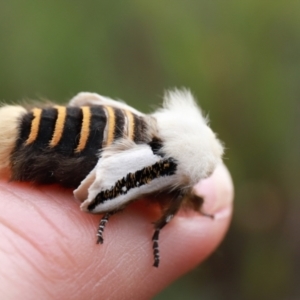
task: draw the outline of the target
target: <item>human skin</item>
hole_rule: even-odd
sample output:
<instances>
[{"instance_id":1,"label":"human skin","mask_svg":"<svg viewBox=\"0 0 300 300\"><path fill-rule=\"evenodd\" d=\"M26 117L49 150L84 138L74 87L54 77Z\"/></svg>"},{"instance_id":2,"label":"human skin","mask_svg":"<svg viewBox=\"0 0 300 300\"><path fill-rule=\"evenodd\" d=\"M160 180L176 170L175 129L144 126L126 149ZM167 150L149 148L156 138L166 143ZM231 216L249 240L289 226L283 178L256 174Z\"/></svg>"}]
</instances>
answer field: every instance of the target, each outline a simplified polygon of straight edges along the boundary
<instances>
[{"instance_id":1,"label":"human skin","mask_svg":"<svg viewBox=\"0 0 300 300\"><path fill-rule=\"evenodd\" d=\"M159 243L161 260L159 268L153 267L152 237L153 231L153 222L159 218L160 214L158 206L146 200L137 201L131 204L122 212L112 216L104 231L104 244L96 245L96 232L101 216L81 212L70 190L55 186L38 186L27 183L8 182L6 178L0 179L0 291L1 299L150 299L176 279L195 267L205 259L221 242L229 226L232 212L233 188L230 176L226 168L222 165L215 170L212 176L195 186L196 193L205 198L204 211L215 216L213 220L193 211L182 211L161 231Z\"/></svg>"}]
</instances>

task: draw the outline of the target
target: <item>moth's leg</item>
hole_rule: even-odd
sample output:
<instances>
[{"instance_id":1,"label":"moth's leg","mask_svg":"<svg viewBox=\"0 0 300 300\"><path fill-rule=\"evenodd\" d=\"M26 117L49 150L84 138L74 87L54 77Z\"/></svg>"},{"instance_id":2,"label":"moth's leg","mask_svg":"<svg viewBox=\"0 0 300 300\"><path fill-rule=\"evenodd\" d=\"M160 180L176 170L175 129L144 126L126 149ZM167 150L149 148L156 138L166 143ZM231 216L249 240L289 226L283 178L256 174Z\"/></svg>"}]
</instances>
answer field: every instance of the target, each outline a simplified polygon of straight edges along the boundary
<instances>
[{"instance_id":1,"label":"moth's leg","mask_svg":"<svg viewBox=\"0 0 300 300\"><path fill-rule=\"evenodd\" d=\"M103 244L103 235L104 229L109 219L112 215L116 213L117 212L108 212L104 214L104 215L100 221L97 232L97 244Z\"/></svg>"},{"instance_id":2,"label":"moth's leg","mask_svg":"<svg viewBox=\"0 0 300 300\"><path fill-rule=\"evenodd\" d=\"M155 231L152 238L153 244L154 263L153 266L158 268L160 260L159 249L159 245L158 243L160 230L168 223L169 223L178 211L182 203L184 198L184 194L182 192L178 192L174 198L172 200L160 219L155 222L154 225Z\"/></svg>"},{"instance_id":3,"label":"moth's leg","mask_svg":"<svg viewBox=\"0 0 300 300\"><path fill-rule=\"evenodd\" d=\"M214 219L214 215L213 214L209 214L203 211L202 208L204 202L204 198L200 196L194 194L190 196L192 202L193 208L196 211L200 212L200 214L206 217L208 217L212 219Z\"/></svg>"}]
</instances>

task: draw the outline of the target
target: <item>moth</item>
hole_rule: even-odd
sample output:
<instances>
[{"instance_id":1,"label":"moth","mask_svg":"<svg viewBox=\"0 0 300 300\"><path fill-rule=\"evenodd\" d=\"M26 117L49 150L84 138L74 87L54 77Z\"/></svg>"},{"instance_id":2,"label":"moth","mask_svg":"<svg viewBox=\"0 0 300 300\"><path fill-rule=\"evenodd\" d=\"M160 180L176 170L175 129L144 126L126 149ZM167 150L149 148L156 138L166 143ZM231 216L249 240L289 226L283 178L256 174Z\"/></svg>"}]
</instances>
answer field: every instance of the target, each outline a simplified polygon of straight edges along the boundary
<instances>
[{"instance_id":1,"label":"moth","mask_svg":"<svg viewBox=\"0 0 300 300\"><path fill-rule=\"evenodd\" d=\"M200 211L203 199L193 194L193 187L198 181L211 175L215 168L222 160L223 146L209 126L208 121L203 115L192 95L188 90L174 90L165 93L162 107L150 114L144 114L120 101L116 101L94 93L83 92L73 97L67 106L53 106L28 110L21 106L12 106L8 105L0 107L0 170L8 170L13 181L26 181L42 184L58 183L66 187L74 188L74 195L81 203L81 210L91 213L103 214L97 232L97 243L103 243L103 234L105 226L112 215L122 210L131 202L145 196L157 197L162 206L162 215L154 224L154 233L152 239L155 268L159 266L160 258L158 242L160 231L176 214L182 205L187 205Z\"/></svg>"}]
</instances>

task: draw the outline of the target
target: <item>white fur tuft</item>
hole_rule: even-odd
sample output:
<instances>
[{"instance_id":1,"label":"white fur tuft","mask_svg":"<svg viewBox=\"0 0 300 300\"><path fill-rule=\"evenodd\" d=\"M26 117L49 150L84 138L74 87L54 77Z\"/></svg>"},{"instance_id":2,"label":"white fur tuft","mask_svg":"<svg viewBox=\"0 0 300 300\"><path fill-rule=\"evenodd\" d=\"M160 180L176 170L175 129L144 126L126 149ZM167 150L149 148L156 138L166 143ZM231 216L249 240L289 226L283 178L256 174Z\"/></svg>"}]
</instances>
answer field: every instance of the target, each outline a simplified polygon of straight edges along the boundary
<instances>
[{"instance_id":1,"label":"white fur tuft","mask_svg":"<svg viewBox=\"0 0 300 300\"><path fill-rule=\"evenodd\" d=\"M168 156L172 157L177 160L178 166L178 179L175 184L179 186L184 185L192 185L196 183L201 179L205 178L211 174L215 168L222 160L223 149L222 145L213 132L207 125L207 119L203 117L201 110L197 105L190 91L186 90L174 90L166 93L164 100L163 107L153 114L157 121L159 135L163 142L163 146L162 151Z\"/></svg>"},{"instance_id":2,"label":"white fur tuft","mask_svg":"<svg viewBox=\"0 0 300 300\"><path fill-rule=\"evenodd\" d=\"M19 118L27 111L23 107L19 106L5 106L0 108L0 171L8 167L10 162L10 155L14 148L16 140L18 136Z\"/></svg>"},{"instance_id":3,"label":"white fur tuft","mask_svg":"<svg viewBox=\"0 0 300 300\"><path fill-rule=\"evenodd\" d=\"M166 91L164 97L163 108L164 112L165 110L169 110L173 113L178 113L182 114L184 112L188 112L191 118L193 116L197 118L205 123L207 123L205 118L202 115L201 110L195 101L195 100L192 94L189 90L185 89L180 90L178 89L173 89L175 90ZM199 119L199 113L201 117Z\"/></svg>"}]
</instances>

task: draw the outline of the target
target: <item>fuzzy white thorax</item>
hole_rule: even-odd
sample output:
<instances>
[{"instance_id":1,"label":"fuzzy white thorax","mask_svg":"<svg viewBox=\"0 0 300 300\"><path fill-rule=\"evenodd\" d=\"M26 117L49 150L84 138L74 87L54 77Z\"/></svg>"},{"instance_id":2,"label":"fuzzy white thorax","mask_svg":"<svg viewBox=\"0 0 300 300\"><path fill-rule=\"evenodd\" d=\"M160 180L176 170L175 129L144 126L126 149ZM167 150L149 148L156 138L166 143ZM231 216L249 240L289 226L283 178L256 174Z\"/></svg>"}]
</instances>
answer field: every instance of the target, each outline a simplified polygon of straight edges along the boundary
<instances>
[{"instance_id":1,"label":"fuzzy white thorax","mask_svg":"<svg viewBox=\"0 0 300 300\"><path fill-rule=\"evenodd\" d=\"M203 117L201 110L197 105L190 91L186 90L174 90L166 93L164 99L163 107L151 115L157 120L159 136L163 142L162 150L168 157L172 157L177 161L178 165L177 176L177 182L173 184L178 186L185 185L191 186L195 184L201 179L208 177L222 160L223 146L214 133L207 124L207 119Z\"/></svg>"}]
</instances>

